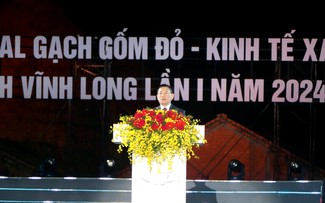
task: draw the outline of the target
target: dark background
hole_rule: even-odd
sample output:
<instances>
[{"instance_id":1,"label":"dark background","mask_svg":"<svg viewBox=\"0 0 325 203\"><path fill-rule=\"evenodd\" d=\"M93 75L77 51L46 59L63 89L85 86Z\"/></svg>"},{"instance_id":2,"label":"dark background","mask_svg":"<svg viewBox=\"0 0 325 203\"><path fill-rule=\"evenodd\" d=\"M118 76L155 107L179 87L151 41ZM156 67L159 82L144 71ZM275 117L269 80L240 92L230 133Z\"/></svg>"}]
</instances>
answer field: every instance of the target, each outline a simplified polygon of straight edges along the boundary
<instances>
[{"instance_id":1,"label":"dark background","mask_svg":"<svg viewBox=\"0 0 325 203\"><path fill-rule=\"evenodd\" d=\"M260 38L262 44L267 44L267 38L281 38L293 29L297 30L293 36L298 42L294 50L299 50L302 38L317 38L321 42L324 36L324 31L322 11L320 5L311 3L300 5L295 2L291 5L287 6L273 2L263 2L264 5L233 2L190 3L178 2L153 2L149 3L133 2L108 2L96 0L79 2L79 1L48 0L40 6L36 1L3 1L0 8L6 15L2 15L1 19L6 28L1 30L1 34L21 35L28 37L44 34L49 35L68 35L70 29L75 28L71 35L80 34L86 36L109 36L113 37L124 28L128 28L127 36L166 37L170 39L175 36L175 28L181 29L181 36L187 44L198 43L203 46L207 37ZM187 110L188 114L200 119L203 125L215 118L218 113L225 113L231 119L245 126L299 156L309 161L313 165L325 168L322 152L322 137L324 133L323 123L325 110L324 104L316 101L312 103L273 103L270 98L274 90L265 88L265 102L210 102L210 89L204 89L205 100L199 103L194 96L188 101L175 101L175 104ZM170 59L158 61L151 58L145 61L125 60L97 61L99 60L79 61L83 63L96 64L94 63L106 64L104 69L92 70L100 76L123 77L137 77L140 81L147 77L151 78L157 86L161 75L169 67L171 71L170 78L189 78L193 80L202 77L207 85L212 78L224 78L231 79L231 73L240 73L242 78L264 78L267 87L271 87L271 83L275 78L303 80L324 80L324 62L302 62L298 51L295 62L270 61L269 54L261 55L261 60L256 62L248 61L205 61L203 52L198 55L187 52L182 60L176 61ZM77 98L72 101L43 101L43 106L61 104L64 113L68 105L72 109L63 120L59 115L47 123L39 124L52 130L40 133L45 137L50 133L54 134L59 125L68 125L70 129L60 134L68 138L70 144L57 151L53 145L48 149L39 150L45 152L41 159L50 154L59 154L68 158L61 159L75 159L77 164L85 156L95 157L97 162L108 157L122 160L118 162L122 168L129 164L124 156L116 154L116 145L110 142L111 135L107 127L117 122L119 115L132 114L138 108L157 105L156 101L146 101L138 96L138 101L82 101ZM35 26L34 31L30 31L32 24L42 20L45 12L49 12L53 15L42 23L48 23L50 31L43 30ZM98 168L85 163L81 167L93 172L84 172L83 176L92 176ZM84 145L78 146L77 140L87 140L89 136L93 136L92 142ZM5 127L8 123L19 122L14 119L8 119L4 114L1 118ZM19 21L30 29L27 33L22 28L16 24L9 23ZM29 106L32 101L19 99L20 106ZM63 28L62 18L67 20L71 26ZM14 132L15 136L27 132L23 128ZM61 111L52 109L52 114L61 115ZM72 73L72 60L66 67ZM2 100L3 109L9 101ZM83 72L79 76L93 77ZM35 62L36 66L42 68L41 62ZM27 20L29 15L34 16L33 20ZM15 74L24 75L18 69ZM79 154L79 150L86 154ZM153 86L152 93L156 90ZM264 52L269 53L269 49Z\"/></svg>"}]
</instances>

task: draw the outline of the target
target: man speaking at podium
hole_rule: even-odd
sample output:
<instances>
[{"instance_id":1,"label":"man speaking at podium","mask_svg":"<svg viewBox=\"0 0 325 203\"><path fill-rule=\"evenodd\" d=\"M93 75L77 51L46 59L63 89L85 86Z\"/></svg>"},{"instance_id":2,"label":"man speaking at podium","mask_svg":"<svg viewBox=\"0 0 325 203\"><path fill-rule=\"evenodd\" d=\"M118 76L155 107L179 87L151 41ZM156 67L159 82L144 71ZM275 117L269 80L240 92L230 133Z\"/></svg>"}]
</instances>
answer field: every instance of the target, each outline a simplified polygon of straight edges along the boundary
<instances>
[{"instance_id":1,"label":"man speaking at podium","mask_svg":"<svg viewBox=\"0 0 325 203\"><path fill-rule=\"evenodd\" d=\"M173 90L170 85L165 84L161 84L158 88L157 93L157 99L160 105L154 108L157 109L174 110L175 110L179 113L183 114L185 117L186 113L185 110L180 108L176 106L171 103L174 98L174 95Z\"/></svg>"}]
</instances>

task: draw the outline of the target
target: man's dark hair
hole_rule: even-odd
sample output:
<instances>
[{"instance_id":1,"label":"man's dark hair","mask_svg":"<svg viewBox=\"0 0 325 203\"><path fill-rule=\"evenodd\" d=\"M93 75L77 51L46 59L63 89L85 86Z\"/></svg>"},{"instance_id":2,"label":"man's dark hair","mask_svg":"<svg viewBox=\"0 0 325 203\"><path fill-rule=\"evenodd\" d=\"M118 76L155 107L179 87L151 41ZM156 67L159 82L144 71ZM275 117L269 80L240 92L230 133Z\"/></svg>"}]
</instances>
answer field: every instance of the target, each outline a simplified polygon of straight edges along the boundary
<instances>
[{"instance_id":1,"label":"man's dark hair","mask_svg":"<svg viewBox=\"0 0 325 203\"><path fill-rule=\"evenodd\" d=\"M170 91L170 93L173 93L173 89L170 85L166 84L161 84L158 86L157 93L158 91L161 87L167 87Z\"/></svg>"}]
</instances>

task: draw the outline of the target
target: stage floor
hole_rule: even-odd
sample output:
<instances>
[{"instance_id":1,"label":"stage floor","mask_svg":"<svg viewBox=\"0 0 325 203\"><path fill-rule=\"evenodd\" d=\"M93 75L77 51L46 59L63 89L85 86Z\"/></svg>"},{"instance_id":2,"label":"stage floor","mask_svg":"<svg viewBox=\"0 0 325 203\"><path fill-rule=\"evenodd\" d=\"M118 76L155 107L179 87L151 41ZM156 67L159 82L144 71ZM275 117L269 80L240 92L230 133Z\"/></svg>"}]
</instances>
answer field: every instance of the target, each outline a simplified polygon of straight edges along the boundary
<instances>
[{"instance_id":1,"label":"stage floor","mask_svg":"<svg viewBox=\"0 0 325 203\"><path fill-rule=\"evenodd\" d=\"M0 202L31 202L35 203L40 202L86 202L131 203L131 179L113 178L84 178L64 177L60 178L46 177L0 177ZM287 203L291 202L298 203L320 203L322 192L321 192L323 180L307 181L240 181L218 180L187 180L186 185L186 203L233 203L237 202L244 203Z\"/></svg>"}]
</instances>

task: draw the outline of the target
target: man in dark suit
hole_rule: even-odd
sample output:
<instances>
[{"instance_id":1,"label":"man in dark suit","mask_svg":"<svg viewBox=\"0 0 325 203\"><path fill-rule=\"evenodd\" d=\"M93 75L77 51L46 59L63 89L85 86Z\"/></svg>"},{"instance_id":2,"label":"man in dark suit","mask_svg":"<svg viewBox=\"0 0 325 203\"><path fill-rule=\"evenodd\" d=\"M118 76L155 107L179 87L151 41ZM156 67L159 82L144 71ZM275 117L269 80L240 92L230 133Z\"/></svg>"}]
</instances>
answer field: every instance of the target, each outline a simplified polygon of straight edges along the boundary
<instances>
[{"instance_id":1,"label":"man in dark suit","mask_svg":"<svg viewBox=\"0 0 325 203\"><path fill-rule=\"evenodd\" d=\"M180 108L176 106L171 103L174 98L174 94L172 89L170 85L165 84L161 84L158 88L157 93L157 99L160 105L154 108L157 109L176 110L177 112L182 114L185 116L186 114L185 110Z\"/></svg>"}]
</instances>

